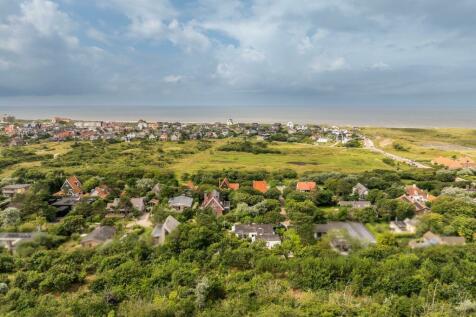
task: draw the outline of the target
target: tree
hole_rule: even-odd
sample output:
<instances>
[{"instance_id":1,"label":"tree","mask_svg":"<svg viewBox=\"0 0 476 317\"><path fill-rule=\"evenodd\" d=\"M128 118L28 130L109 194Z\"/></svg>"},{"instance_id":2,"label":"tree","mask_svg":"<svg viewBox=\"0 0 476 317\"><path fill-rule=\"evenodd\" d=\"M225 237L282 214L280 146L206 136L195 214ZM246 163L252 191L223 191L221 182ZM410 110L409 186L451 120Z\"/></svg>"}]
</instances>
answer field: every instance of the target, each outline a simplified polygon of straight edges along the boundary
<instances>
[{"instance_id":1,"label":"tree","mask_svg":"<svg viewBox=\"0 0 476 317\"><path fill-rule=\"evenodd\" d=\"M1 225L6 227L9 226L15 226L19 224L21 220L20 210L16 208L12 207L10 207L5 209L1 214L0 212L0 219Z\"/></svg>"},{"instance_id":2,"label":"tree","mask_svg":"<svg viewBox=\"0 0 476 317\"><path fill-rule=\"evenodd\" d=\"M68 215L68 216L64 218L62 223L58 226L56 230L56 234L64 236L69 236L74 233L79 232L80 232L86 228L86 222L83 216L81 215Z\"/></svg>"}]
</instances>

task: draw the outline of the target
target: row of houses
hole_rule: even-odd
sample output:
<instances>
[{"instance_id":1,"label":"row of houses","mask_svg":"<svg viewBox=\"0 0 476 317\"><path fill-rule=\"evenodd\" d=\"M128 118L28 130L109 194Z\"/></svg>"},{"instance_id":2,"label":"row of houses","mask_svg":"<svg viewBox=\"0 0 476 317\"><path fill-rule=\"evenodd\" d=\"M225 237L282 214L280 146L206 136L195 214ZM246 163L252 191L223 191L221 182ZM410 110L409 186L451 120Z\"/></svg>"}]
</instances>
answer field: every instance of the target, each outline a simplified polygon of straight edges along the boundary
<instances>
[{"instance_id":1,"label":"row of houses","mask_svg":"<svg viewBox=\"0 0 476 317\"><path fill-rule=\"evenodd\" d=\"M11 138L11 145L22 145L33 140L46 139L53 141L82 140L106 140L131 141L137 139L144 139L166 141L173 141L207 139L216 139L237 136L253 136L261 140L267 140L278 134L282 136L287 135L289 140L296 139L297 135L308 137L318 143L323 140L330 141L339 141L344 143L356 133L357 129L348 130L335 127L327 128L314 125L303 125L290 122L286 124L278 123L271 124L247 123L234 123L232 119L228 119L226 123L217 122L213 123L150 122L143 120L130 122L81 121L55 117L50 121L31 121L19 123L14 119L0 123L0 131Z\"/></svg>"},{"instance_id":2,"label":"row of houses","mask_svg":"<svg viewBox=\"0 0 476 317\"><path fill-rule=\"evenodd\" d=\"M98 186L85 195L79 178L73 175L67 178L63 184L60 191L54 194L56 198L49 203L57 208L59 217L65 215L78 203L99 197L106 200L112 191L105 185ZM314 232L316 239L331 231L345 232L347 234L335 236L331 242L333 248L345 255L351 248L351 243L345 240L349 238L358 240L362 244L375 244L375 238L362 224L353 222L330 222L326 224L315 225ZM281 240L273 225L265 224L235 224L231 230L237 237L248 238L253 242L262 241L270 248L280 244ZM398 198L420 207L417 211L428 211L427 203L433 201L435 197L415 185L405 186L405 194ZM230 202L226 201L218 190L213 190L205 193L201 208L210 208L216 216L221 216L230 210ZM358 209L371 207L371 203L366 199L369 193L368 188L359 182L353 187L352 194L360 200L348 201L340 201L338 206ZM115 230L99 226L83 239L81 243L86 246L94 246L103 242L115 234ZM163 243L166 236L176 229L180 223L171 215L164 223L157 224L153 231L153 239L158 243ZM464 240L444 237L438 239L427 234L420 239L414 241L409 245L415 248L438 244L446 244L451 245L464 244ZM417 219L393 220L389 226L394 233L416 233ZM194 199L186 195L179 195L168 199L168 206L180 213L186 209L194 206ZM32 186L29 184L12 184L2 188L3 195L9 197L26 192ZM129 198L129 202L133 209L143 213L150 207L149 203L158 203L157 200L146 201L144 197ZM296 190L304 192L310 192L318 190L316 183L311 181L305 181L296 183ZM226 178L218 181L218 189L238 190L241 184L231 182ZM13 247L18 241L31 239L33 236L17 236L13 233L4 237L9 247ZM126 212L121 205L121 198L116 198L106 206L108 212ZM254 180L251 185L255 190L264 193L271 188L265 180ZM156 184L151 191L160 193L160 184ZM290 226L289 222L286 227Z\"/></svg>"}]
</instances>

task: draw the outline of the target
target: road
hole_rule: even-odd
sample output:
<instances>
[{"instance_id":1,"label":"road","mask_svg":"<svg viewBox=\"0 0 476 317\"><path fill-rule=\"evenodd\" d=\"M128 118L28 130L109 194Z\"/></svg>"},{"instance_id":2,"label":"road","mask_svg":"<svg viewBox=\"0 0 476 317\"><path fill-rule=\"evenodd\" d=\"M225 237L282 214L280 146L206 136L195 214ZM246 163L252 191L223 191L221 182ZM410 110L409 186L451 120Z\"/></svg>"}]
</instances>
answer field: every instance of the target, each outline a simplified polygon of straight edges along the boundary
<instances>
[{"instance_id":1,"label":"road","mask_svg":"<svg viewBox=\"0 0 476 317\"><path fill-rule=\"evenodd\" d=\"M390 153L378 148L375 146L373 141L367 138L364 138L364 147L369 150L373 152L379 153L398 162L401 162L417 168L426 169L428 169L432 167L430 167L410 159L406 158Z\"/></svg>"}]
</instances>

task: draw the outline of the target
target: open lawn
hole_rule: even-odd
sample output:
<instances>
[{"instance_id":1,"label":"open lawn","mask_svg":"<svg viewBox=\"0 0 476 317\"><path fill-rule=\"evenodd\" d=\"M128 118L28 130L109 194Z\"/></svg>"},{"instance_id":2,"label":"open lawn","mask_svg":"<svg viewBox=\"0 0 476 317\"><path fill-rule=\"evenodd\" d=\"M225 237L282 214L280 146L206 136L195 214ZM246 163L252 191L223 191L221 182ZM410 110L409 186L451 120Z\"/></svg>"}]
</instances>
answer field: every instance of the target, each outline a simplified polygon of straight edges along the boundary
<instances>
[{"instance_id":1,"label":"open lawn","mask_svg":"<svg viewBox=\"0 0 476 317\"><path fill-rule=\"evenodd\" d=\"M449 157L466 155L471 157L476 158L476 130L468 129L428 129L406 128L363 128L363 133L374 141L376 146L388 152L421 162L428 163L436 157L441 156ZM403 146L404 150L398 150L393 146L396 144Z\"/></svg>"}]
</instances>

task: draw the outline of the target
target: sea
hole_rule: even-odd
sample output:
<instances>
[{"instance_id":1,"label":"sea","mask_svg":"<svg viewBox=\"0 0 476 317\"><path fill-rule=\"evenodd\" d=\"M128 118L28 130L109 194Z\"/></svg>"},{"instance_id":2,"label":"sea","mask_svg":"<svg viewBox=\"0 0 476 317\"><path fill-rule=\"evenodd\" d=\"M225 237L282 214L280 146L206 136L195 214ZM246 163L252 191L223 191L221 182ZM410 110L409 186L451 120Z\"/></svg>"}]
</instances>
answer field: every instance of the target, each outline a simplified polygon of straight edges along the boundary
<instances>
[{"instance_id":1,"label":"sea","mask_svg":"<svg viewBox=\"0 0 476 317\"><path fill-rule=\"evenodd\" d=\"M172 106L108 105L63 106L59 105L47 106L14 105L10 106L0 105L0 114L9 114L21 119L49 119L53 117L62 117L80 120L91 120L132 122L141 119L156 122L164 121L171 122L226 122L227 119L231 119L235 122L258 122L263 123L286 122L291 121L295 123L350 126L358 126L399 127L403 128L408 127L441 128L447 127L476 128L476 107L445 107L417 106L413 107L345 106L206 106Z\"/></svg>"}]
</instances>

